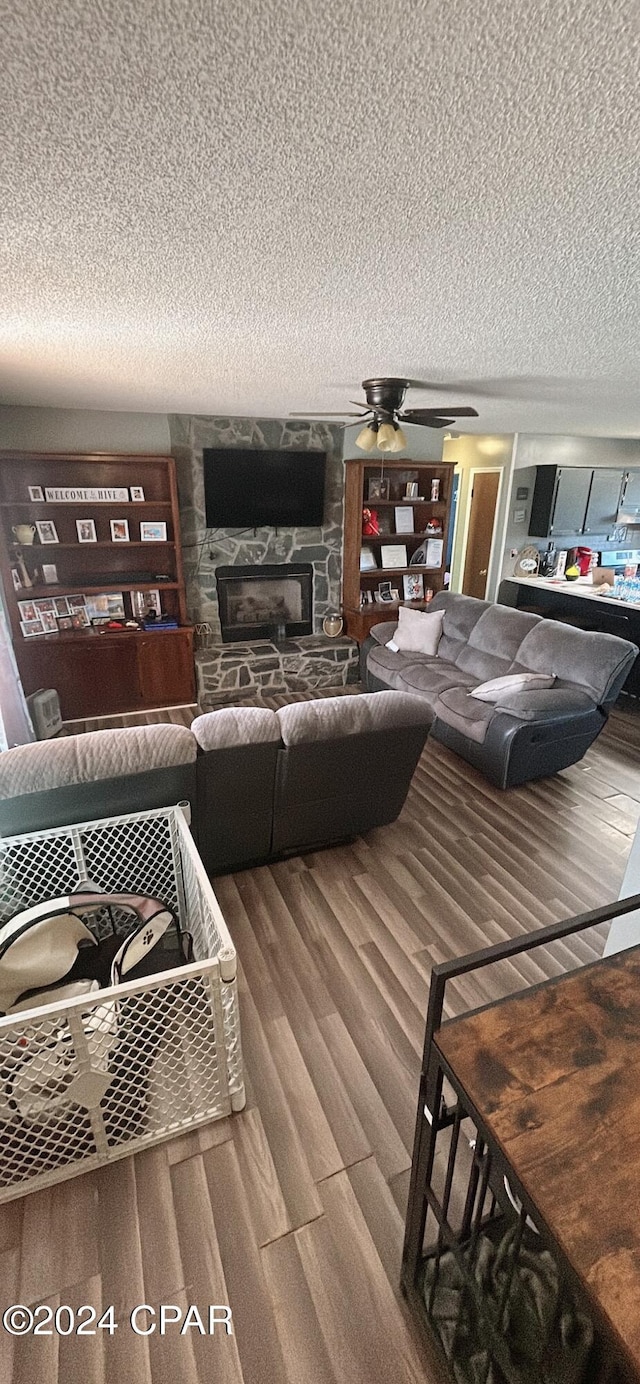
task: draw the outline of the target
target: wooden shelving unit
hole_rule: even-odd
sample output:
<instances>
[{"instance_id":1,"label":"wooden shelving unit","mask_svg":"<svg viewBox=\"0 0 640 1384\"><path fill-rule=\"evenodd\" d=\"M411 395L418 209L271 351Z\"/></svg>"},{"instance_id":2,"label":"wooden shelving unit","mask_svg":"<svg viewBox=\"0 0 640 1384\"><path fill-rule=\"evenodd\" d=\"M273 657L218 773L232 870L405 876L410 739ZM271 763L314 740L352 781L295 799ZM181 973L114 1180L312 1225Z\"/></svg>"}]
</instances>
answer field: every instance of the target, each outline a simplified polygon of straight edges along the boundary
<instances>
[{"instance_id":1,"label":"wooden shelving unit","mask_svg":"<svg viewBox=\"0 0 640 1384\"><path fill-rule=\"evenodd\" d=\"M159 455L67 454L0 452L0 571L18 666L27 695L43 686L57 689L64 719L90 718L194 701L193 630L188 623L183 575L177 490L173 458ZM55 632L25 636L21 627L22 614L19 603L63 598L122 593L126 618L135 616L131 592L159 591L162 613L178 621L175 629L60 628ZM32 499L29 491L36 488L119 489L143 488L145 500L85 500L79 501ZM19 542L13 529L19 525L34 525L53 521L58 542ZM144 541L139 524L155 520L166 524L167 540ZM98 541L79 542L75 520L92 519ZM127 519L130 541L112 541L110 520ZM43 581L43 565L55 565L57 582ZM15 589L22 562L32 584Z\"/></svg>"},{"instance_id":2,"label":"wooden shelving unit","mask_svg":"<svg viewBox=\"0 0 640 1384\"><path fill-rule=\"evenodd\" d=\"M443 588L451 509L453 464L437 461L415 461L406 458L390 460L368 457L346 461L344 556L342 605L347 634L361 642L366 638L372 625L392 617L401 604L417 609L427 608L426 600L411 601L404 598L402 579L405 575L422 574L424 588L435 593ZM442 540L442 564L438 567L421 567L409 565L395 568L381 566L382 545L404 544L410 565L412 555L431 536ZM377 590L379 582L398 579L399 601L362 605L362 594ZM363 535L363 508L376 511L383 526L391 531L375 536ZM414 513L414 531L396 533L394 510L399 507L412 509ZM369 498L369 484L382 480L388 482L390 495L388 499ZM373 551L377 562L375 569L361 570L361 556L363 547ZM441 526L441 534L432 535L425 532L428 521L437 521ZM406 485L417 482L419 498L406 498ZM438 501L430 500L432 480L440 481Z\"/></svg>"}]
</instances>

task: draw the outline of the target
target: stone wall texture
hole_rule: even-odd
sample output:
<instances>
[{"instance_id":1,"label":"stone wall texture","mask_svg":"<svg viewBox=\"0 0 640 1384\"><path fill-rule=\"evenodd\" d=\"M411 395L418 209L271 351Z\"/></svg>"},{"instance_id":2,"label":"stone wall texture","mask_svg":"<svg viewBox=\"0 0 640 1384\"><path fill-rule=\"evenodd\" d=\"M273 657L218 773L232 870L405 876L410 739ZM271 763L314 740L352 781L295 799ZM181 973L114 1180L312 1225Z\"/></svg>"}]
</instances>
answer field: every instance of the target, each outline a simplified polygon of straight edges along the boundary
<instances>
[{"instance_id":1,"label":"stone wall texture","mask_svg":"<svg viewBox=\"0 0 640 1384\"><path fill-rule=\"evenodd\" d=\"M314 632L319 633L326 610L340 607L343 522L343 490L342 431L334 426L308 421L170 415L171 450L176 460L189 617L194 624L209 624L213 643L221 639L214 570L219 566L269 563L310 562L314 570ZM322 529L290 528L249 530L206 530L202 452L204 447L251 447L273 450L319 450L327 452L325 519Z\"/></svg>"}]
</instances>

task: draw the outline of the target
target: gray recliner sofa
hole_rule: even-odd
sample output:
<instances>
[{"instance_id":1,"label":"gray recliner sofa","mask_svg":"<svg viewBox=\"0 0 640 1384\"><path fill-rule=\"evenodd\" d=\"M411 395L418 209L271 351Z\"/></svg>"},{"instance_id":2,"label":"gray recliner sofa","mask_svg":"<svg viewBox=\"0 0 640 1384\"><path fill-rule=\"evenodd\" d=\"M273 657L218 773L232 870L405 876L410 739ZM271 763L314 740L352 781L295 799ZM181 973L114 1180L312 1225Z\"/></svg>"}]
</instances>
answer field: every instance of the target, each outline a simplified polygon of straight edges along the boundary
<instances>
[{"instance_id":1,"label":"gray recliner sofa","mask_svg":"<svg viewBox=\"0 0 640 1384\"><path fill-rule=\"evenodd\" d=\"M361 649L362 677L370 691L395 688L424 698L435 714L431 734L481 771L493 783L503 789L549 775L580 760L601 731L638 652L635 645L611 635L589 632L504 606L453 593L439 593L429 606L429 612L444 611L442 632L436 655L396 652L386 647L398 627L395 622L375 625ZM554 679L551 688L512 691L495 702L486 702L469 695L481 683L510 673L543 673Z\"/></svg>"},{"instance_id":2,"label":"gray recliner sofa","mask_svg":"<svg viewBox=\"0 0 640 1384\"><path fill-rule=\"evenodd\" d=\"M276 712L263 708L229 706L194 719L191 729L168 724L101 731L18 747L0 755L0 835L5 836L186 802L190 805L192 830L206 869L213 875L295 852L323 847L393 821L400 812L432 721L432 711L423 699L394 691L379 695L343 696L287 705Z\"/></svg>"}]
</instances>

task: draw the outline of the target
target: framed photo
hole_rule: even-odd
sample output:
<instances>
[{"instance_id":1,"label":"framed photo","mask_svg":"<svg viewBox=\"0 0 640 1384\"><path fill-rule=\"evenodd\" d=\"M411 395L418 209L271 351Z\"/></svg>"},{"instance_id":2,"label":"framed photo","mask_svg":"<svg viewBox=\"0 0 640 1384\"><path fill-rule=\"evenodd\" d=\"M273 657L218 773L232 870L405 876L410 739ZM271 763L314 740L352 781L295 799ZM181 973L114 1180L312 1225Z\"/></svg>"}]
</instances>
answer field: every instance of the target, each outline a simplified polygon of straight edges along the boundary
<instances>
[{"instance_id":1,"label":"framed photo","mask_svg":"<svg viewBox=\"0 0 640 1384\"><path fill-rule=\"evenodd\" d=\"M69 610L72 614L85 607L85 596L78 594L76 595L71 595L67 598Z\"/></svg>"},{"instance_id":2,"label":"framed photo","mask_svg":"<svg viewBox=\"0 0 640 1384\"><path fill-rule=\"evenodd\" d=\"M122 593L102 593L88 597L84 608L89 622L103 618L108 620L124 618L124 602Z\"/></svg>"},{"instance_id":3,"label":"framed photo","mask_svg":"<svg viewBox=\"0 0 640 1384\"><path fill-rule=\"evenodd\" d=\"M38 612L33 601L19 601L18 606L21 622L30 623L39 619Z\"/></svg>"},{"instance_id":4,"label":"framed photo","mask_svg":"<svg viewBox=\"0 0 640 1384\"><path fill-rule=\"evenodd\" d=\"M389 491L390 483L389 478L379 477L369 479L367 496L369 500L389 500Z\"/></svg>"},{"instance_id":5,"label":"framed photo","mask_svg":"<svg viewBox=\"0 0 640 1384\"><path fill-rule=\"evenodd\" d=\"M147 617L150 610L155 610L157 616L160 617L162 613L160 594L159 590L151 590L147 591L130 591L130 597L132 613L135 619L142 620Z\"/></svg>"},{"instance_id":6,"label":"framed photo","mask_svg":"<svg viewBox=\"0 0 640 1384\"><path fill-rule=\"evenodd\" d=\"M21 621L21 630L24 637L27 638L44 633L43 625L40 619L35 619L27 621Z\"/></svg>"},{"instance_id":7,"label":"framed photo","mask_svg":"<svg viewBox=\"0 0 640 1384\"><path fill-rule=\"evenodd\" d=\"M44 501L44 494L41 486L28 486L29 494L29 499L34 502L40 502Z\"/></svg>"},{"instance_id":8,"label":"framed photo","mask_svg":"<svg viewBox=\"0 0 640 1384\"><path fill-rule=\"evenodd\" d=\"M167 524L163 521L141 521L140 526L140 537L141 541L156 542L167 542Z\"/></svg>"},{"instance_id":9,"label":"framed photo","mask_svg":"<svg viewBox=\"0 0 640 1384\"><path fill-rule=\"evenodd\" d=\"M144 491L141 486L132 486L130 489L130 499L134 502L144 502L145 498Z\"/></svg>"},{"instance_id":10,"label":"framed photo","mask_svg":"<svg viewBox=\"0 0 640 1384\"><path fill-rule=\"evenodd\" d=\"M54 599L53 603L55 612L57 617L64 617L69 615L69 607L67 598L65 596L61 596Z\"/></svg>"},{"instance_id":11,"label":"framed photo","mask_svg":"<svg viewBox=\"0 0 640 1384\"><path fill-rule=\"evenodd\" d=\"M21 579L20 574L17 568L11 568L11 574L13 586L16 591L23 589L23 584Z\"/></svg>"},{"instance_id":12,"label":"framed photo","mask_svg":"<svg viewBox=\"0 0 640 1384\"><path fill-rule=\"evenodd\" d=\"M376 570L378 565L377 563L375 554L372 549L363 546L360 553L360 571Z\"/></svg>"},{"instance_id":13,"label":"framed photo","mask_svg":"<svg viewBox=\"0 0 640 1384\"><path fill-rule=\"evenodd\" d=\"M404 599L409 601L420 600L424 600L424 579L422 573L416 573L403 575L403 591Z\"/></svg>"},{"instance_id":14,"label":"framed photo","mask_svg":"<svg viewBox=\"0 0 640 1384\"><path fill-rule=\"evenodd\" d=\"M71 625L73 629L81 629L89 627L90 623L86 610L84 607L74 612L70 617L71 619Z\"/></svg>"},{"instance_id":15,"label":"framed photo","mask_svg":"<svg viewBox=\"0 0 640 1384\"><path fill-rule=\"evenodd\" d=\"M55 564L42 564L42 573L44 584L57 584L58 582L57 568Z\"/></svg>"},{"instance_id":16,"label":"framed photo","mask_svg":"<svg viewBox=\"0 0 640 1384\"><path fill-rule=\"evenodd\" d=\"M406 545L381 545L381 564L383 568L398 569L406 567L408 564Z\"/></svg>"},{"instance_id":17,"label":"framed photo","mask_svg":"<svg viewBox=\"0 0 640 1384\"><path fill-rule=\"evenodd\" d=\"M129 542L129 527L127 519L112 519L110 522L111 540L114 542Z\"/></svg>"},{"instance_id":18,"label":"framed photo","mask_svg":"<svg viewBox=\"0 0 640 1384\"><path fill-rule=\"evenodd\" d=\"M43 598L34 600L34 603L37 614L40 618L44 614L55 614L55 604L53 598Z\"/></svg>"},{"instance_id":19,"label":"framed photo","mask_svg":"<svg viewBox=\"0 0 640 1384\"><path fill-rule=\"evenodd\" d=\"M43 629L47 633L53 633L58 631L58 625L57 618L54 612L45 611L41 613L40 617Z\"/></svg>"},{"instance_id":20,"label":"framed photo","mask_svg":"<svg viewBox=\"0 0 640 1384\"><path fill-rule=\"evenodd\" d=\"M73 628L73 617L69 615L59 617L57 622L59 630L67 630Z\"/></svg>"},{"instance_id":21,"label":"framed photo","mask_svg":"<svg viewBox=\"0 0 640 1384\"><path fill-rule=\"evenodd\" d=\"M36 526L40 544L57 544L59 541L55 525L52 521L37 521Z\"/></svg>"},{"instance_id":22,"label":"framed photo","mask_svg":"<svg viewBox=\"0 0 640 1384\"><path fill-rule=\"evenodd\" d=\"M76 525L77 535L79 543L93 543L97 542L97 536L95 522L93 519L76 519Z\"/></svg>"},{"instance_id":23,"label":"framed photo","mask_svg":"<svg viewBox=\"0 0 640 1384\"><path fill-rule=\"evenodd\" d=\"M391 592L392 600L397 603L398 603L400 599L399 589L395 588L392 588Z\"/></svg>"},{"instance_id":24,"label":"framed photo","mask_svg":"<svg viewBox=\"0 0 640 1384\"><path fill-rule=\"evenodd\" d=\"M397 534L406 534L413 533L415 529L414 509L410 506L399 506L394 508L395 524L395 529Z\"/></svg>"}]
</instances>

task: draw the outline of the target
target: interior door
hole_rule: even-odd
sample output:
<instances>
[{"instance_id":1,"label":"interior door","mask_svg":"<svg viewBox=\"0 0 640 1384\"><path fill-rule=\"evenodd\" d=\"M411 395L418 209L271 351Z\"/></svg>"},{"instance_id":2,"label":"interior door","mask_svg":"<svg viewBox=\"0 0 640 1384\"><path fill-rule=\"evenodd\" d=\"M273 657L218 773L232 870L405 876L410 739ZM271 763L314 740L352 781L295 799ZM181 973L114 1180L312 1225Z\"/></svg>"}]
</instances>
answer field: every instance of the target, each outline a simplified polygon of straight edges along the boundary
<instances>
[{"instance_id":1,"label":"interior door","mask_svg":"<svg viewBox=\"0 0 640 1384\"><path fill-rule=\"evenodd\" d=\"M470 508L462 587L462 593L482 599L485 598L500 478L500 471L478 471L474 474Z\"/></svg>"}]
</instances>

